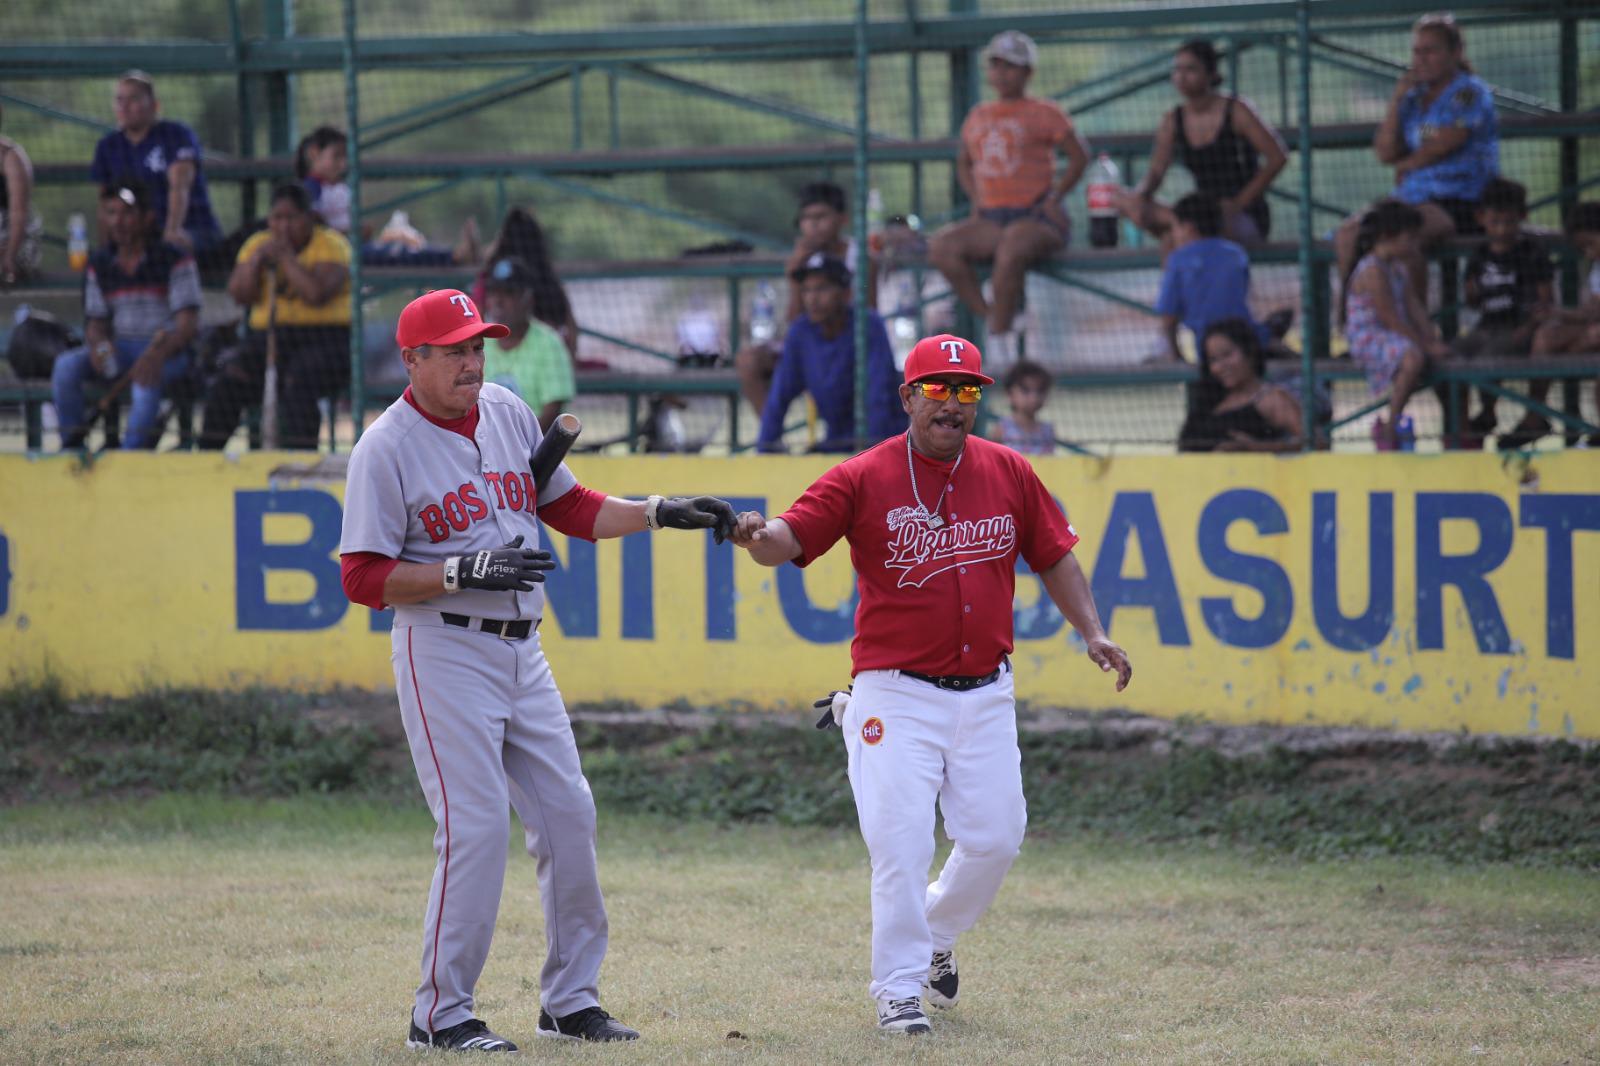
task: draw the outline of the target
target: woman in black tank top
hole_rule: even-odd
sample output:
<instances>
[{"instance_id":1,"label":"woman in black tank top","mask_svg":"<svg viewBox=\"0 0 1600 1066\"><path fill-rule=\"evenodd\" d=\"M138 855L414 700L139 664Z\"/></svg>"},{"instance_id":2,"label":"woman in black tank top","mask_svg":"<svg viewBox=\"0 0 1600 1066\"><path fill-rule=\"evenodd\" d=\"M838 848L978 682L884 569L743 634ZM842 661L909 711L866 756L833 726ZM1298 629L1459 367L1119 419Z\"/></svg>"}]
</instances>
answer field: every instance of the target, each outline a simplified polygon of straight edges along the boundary
<instances>
[{"instance_id":1,"label":"woman in black tank top","mask_svg":"<svg viewBox=\"0 0 1600 1066\"><path fill-rule=\"evenodd\" d=\"M1170 251L1173 218L1170 206L1153 199L1175 156L1192 174L1197 190L1222 201L1227 216L1222 235L1248 247L1264 243L1270 231L1270 213L1265 192L1286 163L1286 153L1276 131L1243 100L1215 92L1221 81L1216 50L1209 41L1193 40L1180 47L1173 61L1172 82L1186 101L1165 115L1157 131L1146 175L1134 189L1125 191L1119 203L1123 215L1163 240L1163 252ZM1208 120L1214 122L1215 133L1201 143Z\"/></svg>"},{"instance_id":2,"label":"woman in black tank top","mask_svg":"<svg viewBox=\"0 0 1600 1066\"><path fill-rule=\"evenodd\" d=\"M1191 412L1179 431L1178 450L1194 452L1217 451L1291 452L1300 450L1303 426L1299 404L1286 390L1263 381L1264 359L1254 328L1242 319L1232 318L1212 323L1201 342L1204 373L1200 388L1210 385L1209 396L1202 407Z\"/></svg>"}]
</instances>

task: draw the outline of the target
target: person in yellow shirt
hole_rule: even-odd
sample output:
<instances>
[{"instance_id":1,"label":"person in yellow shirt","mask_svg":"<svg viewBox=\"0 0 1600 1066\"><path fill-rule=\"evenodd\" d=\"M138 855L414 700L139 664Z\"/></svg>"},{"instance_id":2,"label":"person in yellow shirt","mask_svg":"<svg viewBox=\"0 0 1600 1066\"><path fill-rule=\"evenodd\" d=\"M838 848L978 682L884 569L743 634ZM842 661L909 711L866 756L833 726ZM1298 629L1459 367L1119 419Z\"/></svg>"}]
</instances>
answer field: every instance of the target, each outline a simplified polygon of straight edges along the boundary
<instances>
[{"instance_id":1,"label":"person in yellow shirt","mask_svg":"<svg viewBox=\"0 0 1600 1066\"><path fill-rule=\"evenodd\" d=\"M249 308L246 334L240 345L223 359L207 395L200 441L203 448L222 449L238 427L243 408L261 402L269 334L275 339L278 374L278 406L283 448L316 449L322 420L318 399L341 392L349 383L351 300L349 277L351 250L345 237L317 220L302 186L284 183L274 190L266 229L251 236L241 248L226 288L235 301Z\"/></svg>"}]
</instances>

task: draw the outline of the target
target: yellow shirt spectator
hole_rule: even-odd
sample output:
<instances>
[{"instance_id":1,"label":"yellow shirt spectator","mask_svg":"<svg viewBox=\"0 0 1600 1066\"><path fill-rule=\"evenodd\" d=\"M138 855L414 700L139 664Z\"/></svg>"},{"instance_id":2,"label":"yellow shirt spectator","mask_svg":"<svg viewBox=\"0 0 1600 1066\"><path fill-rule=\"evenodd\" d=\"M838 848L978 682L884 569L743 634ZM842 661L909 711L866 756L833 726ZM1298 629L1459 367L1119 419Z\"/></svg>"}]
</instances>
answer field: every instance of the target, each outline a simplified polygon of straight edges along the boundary
<instances>
[{"instance_id":1,"label":"yellow shirt spectator","mask_svg":"<svg viewBox=\"0 0 1600 1066\"><path fill-rule=\"evenodd\" d=\"M279 274L275 319L278 326L320 326L349 325L351 321L350 292L348 280L334 297L321 306L313 306L297 298L292 288ZM327 226L319 224L314 227L309 243L295 254L296 261L308 269L322 263L334 263L348 270L351 262L351 247L344 236ZM271 273L263 269L257 296L251 304L248 323L251 329L264 330L268 326L267 287ZM265 243L273 238L270 230L264 230L249 237L239 252L238 262L244 263Z\"/></svg>"}]
</instances>

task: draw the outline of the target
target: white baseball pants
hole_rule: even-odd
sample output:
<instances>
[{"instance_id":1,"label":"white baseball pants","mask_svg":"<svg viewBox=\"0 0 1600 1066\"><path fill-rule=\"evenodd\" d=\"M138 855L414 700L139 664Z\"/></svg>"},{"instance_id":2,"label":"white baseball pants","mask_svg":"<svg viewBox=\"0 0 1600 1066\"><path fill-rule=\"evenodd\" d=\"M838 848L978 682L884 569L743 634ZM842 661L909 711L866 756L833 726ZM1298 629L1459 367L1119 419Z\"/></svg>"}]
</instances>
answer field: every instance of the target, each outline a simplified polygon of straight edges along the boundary
<instances>
[{"instance_id":1,"label":"white baseball pants","mask_svg":"<svg viewBox=\"0 0 1600 1066\"><path fill-rule=\"evenodd\" d=\"M949 950L959 935L972 927L990 905L1020 848L1026 827L1011 669L1007 667L993 684L963 692L945 690L894 671L866 671L856 676L844 726L851 784L872 868L872 979L868 993L879 1002L920 996L933 951ZM934 803L936 798L954 849L934 883L926 884L934 852Z\"/></svg>"}]
</instances>

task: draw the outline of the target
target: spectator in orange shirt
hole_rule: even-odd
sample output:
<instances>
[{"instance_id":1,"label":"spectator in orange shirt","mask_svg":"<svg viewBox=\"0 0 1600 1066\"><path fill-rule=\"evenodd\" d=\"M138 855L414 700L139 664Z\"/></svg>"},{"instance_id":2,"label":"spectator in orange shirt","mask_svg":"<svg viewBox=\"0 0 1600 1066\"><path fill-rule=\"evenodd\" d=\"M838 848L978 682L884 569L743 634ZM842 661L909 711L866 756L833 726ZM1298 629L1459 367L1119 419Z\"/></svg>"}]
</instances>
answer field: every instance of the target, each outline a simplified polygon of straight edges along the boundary
<instances>
[{"instance_id":1,"label":"spectator in orange shirt","mask_svg":"<svg viewBox=\"0 0 1600 1066\"><path fill-rule=\"evenodd\" d=\"M1061 200L1079 181L1089 161L1088 147L1064 111L1053 102L1024 95L1037 61L1037 47L1030 37L1018 31L1003 31L994 37L985 50L988 81L999 97L974 106L962 125L956 175L973 208L968 218L940 229L929 243L929 259L946 277L959 299L988 322L986 356L1003 366L1016 359L1015 342L1011 332L1028 265L1065 247L1070 225ZM985 299L974 264L992 259L992 300ZM1058 177L1055 173L1056 152L1065 153L1069 164Z\"/></svg>"}]
</instances>

